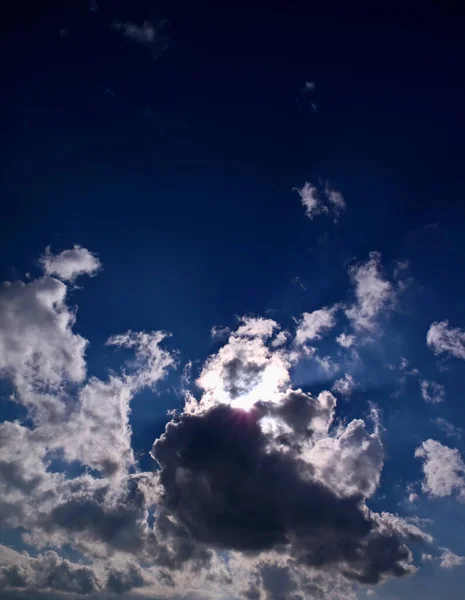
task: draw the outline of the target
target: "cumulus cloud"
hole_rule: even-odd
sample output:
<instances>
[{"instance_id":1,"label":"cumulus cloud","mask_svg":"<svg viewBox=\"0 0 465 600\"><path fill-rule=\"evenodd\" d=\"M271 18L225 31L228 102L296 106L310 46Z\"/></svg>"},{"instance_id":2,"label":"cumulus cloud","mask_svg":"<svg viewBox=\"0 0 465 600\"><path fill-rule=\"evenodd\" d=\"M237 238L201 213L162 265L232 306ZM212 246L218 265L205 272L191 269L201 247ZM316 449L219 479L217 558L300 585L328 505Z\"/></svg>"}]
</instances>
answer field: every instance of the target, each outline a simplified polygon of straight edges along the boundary
<instances>
[{"instance_id":1,"label":"cumulus cloud","mask_svg":"<svg viewBox=\"0 0 465 600\"><path fill-rule=\"evenodd\" d=\"M249 407L258 400L277 398L289 381L289 362L284 352L267 346L267 340L278 326L273 320L244 318L236 332L230 336L228 341L215 355L211 356L205 364L196 384L206 392L201 400L204 406L219 402L232 403L236 406Z\"/></svg>"},{"instance_id":2,"label":"cumulus cloud","mask_svg":"<svg viewBox=\"0 0 465 600\"><path fill-rule=\"evenodd\" d=\"M62 411L62 403L59 395L50 395L51 391L58 392L66 382L80 383L87 373L84 356L87 340L72 331L75 320L75 313L66 304L66 284L50 277L44 277L26 284L21 281L7 282L0 287L0 374L11 380L16 389L15 399L27 405L37 406L39 411Z\"/></svg>"},{"instance_id":3,"label":"cumulus cloud","mask_svg":"<svg viewBox=\"0 0 465 600\"><path fill-rule=\"evenodd\" d=\"M77 245L71 249L65 250L60 253L55 255L51 253L50 247L47 248L45 252L41 257L39 261L46 275L55 276L64 281L72 282L79 276L84 274L94 276L102 267L101 263L97 256L81 246Z\"/></svg>"},{"instance_id":4,"label":"cumulus cloud","mask_svg":"<svg viewBox=\"0 0 465 600\"><path fill-rule=\"evenodd\" d=\"M437 382L425 380L421 380L420 383L421 394L424 401L428 403L439 403L445 401L446 397L445 387Z\"/></svg>"},{"instance_id":5,"label":"cumulus cloud","mask_svg":"<svg viewBox=\"0 0 465 600\"><path fill-rule=\"evenodd\" d=\"M444 353L450 354L456 358L465 359L465 331L459 328L450 327L448 320L431 323L427 333L427 344L433 352L437 355Z\"/></svg>"},{"instance_id":6,"label":"cumulus cloud","mask_svg":"<svg viewBox=\"0 0 465 600\"><path fill-rule=\"evenodd\" d=\"M350 277L354 286L355 297L355 301L353 305L346 309L345 313L356 330L372 332L376 331L378 324L378 317L384 312L392 307L395 297L395 291L393 286L383 275L381 264L381 254L377 252L371 252L367 262L352 266L349 270Z\"/></svg>"},{"instance_id":7,"label":"cumulus cloud","mask_svg":"<svg viewBox=\"0 0 465 600\"><path fill-rule=\"evenodd\" d=\"M311 313L304 312L301 318L298 322L295 339L296 344L303 344L309 341L313 341L321 339L323 335L335 326L336 322L335 314L340 307L336 306L331 308L324 308L316 310Z\"/></svg>"},{"instance_id":8,"label":"cumulus cloud","mask_svg":"<svg viewBox=\"0 0 465 600\"><path fill-rule=\"evenodd\" d=\"M363 499L372 493L376 487L382 462L382 450L376 434L365 434L363 422L353 421L341 435L328 444L322 442L332 418L335 399L330 394L317 399L299 394L298 400L291 400L300 409L299 431L292 430L294 405L289 417L279 404L266 404L249 413L222 403L198 414L184 414L176 421L168 424L164 435L155 442L152 453L161 468L160 483L163 487L163 508L176 517L191 533L198 542L218 549L257 553L267 551L283 552L299 563L310 567L331 568L349 578L367 583L375 583L389 575L402 576L412 571L410 552L405 544L407 540L425 540L424 535L418 530L404 526L402 520L369 513L364 507ZM274 418L281 419L292 435L287 439L280 427L262 427L260 421L263 414L266 422ZM293 438L296 434L301 441L302 450ZM313 446L313 435L320 441Z\"/></svg>"},{"instance_id":9,"label":"cumulus cloud","mask_svg":"<svg viewBox=\"0 0 465 600\"><path fill-rule=\"evenodd\" d=\"M453 553L449 550L443 547L442 552L440 559L440 567L446 569L450 569L461 566L465 565L465 557L457 555Z\"/></svg>"},{"instance_id":10,"label":"cumulus cloud","mask_svg":"<svg viewBox=\"0 0 465 600\"><path fill-rule=\"evenodd\" d=\"M146 586L152 596L185 596L201 588L203 595L299 600L303 597L329 597L338 600L354 599L353 581L373 585L391 576L400 577L414 572L411 543L428 544L432 539L415 525L391 513L371 511L367 504L379 486L384 459L377 418L336 421L336 397L328 390L314 394L290 387L295 353L333 328L337 306L304 314L297 327L296 344L288 344L289 335L272 319L244 316L219 349L205 361L193 391L187 378L184 411L173 413L163 435L154 442L151 454L159 468L141 473L131 442L130 412L132 399L142 388L154 389L177 362L177 354L164 348L166 332L128 332L110 337L106 346L134 355L106 377L87 376L85 358L86 340L74 332L76 312L66 305L67 285L47 275L29 283L15 282L0 287L0 370L29 414L25 422L0 422L0 522L7 528L21 528L23 541L40 552L34 556L0 547L0 586L9 594L75 594L101 596L110 593L124 594ZM431 439L422 445L425 475L424 487L463 492L463 464L457 452L449 449L462 471L455 482L437 483L443 475L428 467ZM331 374L337 367L329 356L314 355L310 358ZM333 387L342 394L356 384L347 373ZM70 547L84 562L71 562L57 552Z\"/></svg>"},{"instance_id":11,"label":"cumulus cloud","mask_svg":"<svg viewBox=\"0 0 465 600\"><path fill-rule=\"evenodd\" d=\"M302 205L305 209L306 216L311 219L319 215L323 215L331 217L336 222L346 208L346 203L341 193L333 188L327 183L318 187L311 183L307 182L300 188L293 188L300 196Z\"/></svg>"},{"instance_id":12,"label":"cumulus cloud","mask_svg":"<svg viewBox=\"0 0 465 600\"><path fill-rule=\"evenodd\" d=\"M465 464L458 450L444 445L432 439L428 439L421 444L415 451L415 456L423 460L424 481L422 483L422 488L425 493L433 497L445 497L456 493L458 501L465 501Z\"/></svg>"}]
</instances>

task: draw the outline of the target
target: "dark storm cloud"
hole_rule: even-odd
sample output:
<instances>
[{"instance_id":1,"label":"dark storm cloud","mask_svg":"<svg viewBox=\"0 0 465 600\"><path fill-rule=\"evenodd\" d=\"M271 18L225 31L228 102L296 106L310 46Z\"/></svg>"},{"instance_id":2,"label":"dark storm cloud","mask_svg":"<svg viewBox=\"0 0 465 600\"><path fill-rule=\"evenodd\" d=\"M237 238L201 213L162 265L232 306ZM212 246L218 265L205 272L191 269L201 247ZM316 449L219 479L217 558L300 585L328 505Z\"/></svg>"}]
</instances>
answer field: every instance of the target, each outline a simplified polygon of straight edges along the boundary
<instances>
[{"instance_id":1,"label":"dark storm cloud","mask_svg":"<svg viewBox=\"0 0 465 600\"><path fill-rule=\"evenodd\" d=\"M343 498L319 480L313 467L292 451L282 452L272 448L258 421L259 415L219 405L199 415L183 414L178 421L168 424L164 435L154 443L152 454L161 466L160 481L163 487L163 507L183 523L196 540L212 547L256 553L269 550L285 551L299 564L321 568L336 567L349 578L376 584L385 575L403 576L409 572L410 553L404 542L404 536L393 524L374 517L365 507L362 494ZM283 409L288 421L294 422L297 401L291 396Z\"/></svg>"}]
</instances>

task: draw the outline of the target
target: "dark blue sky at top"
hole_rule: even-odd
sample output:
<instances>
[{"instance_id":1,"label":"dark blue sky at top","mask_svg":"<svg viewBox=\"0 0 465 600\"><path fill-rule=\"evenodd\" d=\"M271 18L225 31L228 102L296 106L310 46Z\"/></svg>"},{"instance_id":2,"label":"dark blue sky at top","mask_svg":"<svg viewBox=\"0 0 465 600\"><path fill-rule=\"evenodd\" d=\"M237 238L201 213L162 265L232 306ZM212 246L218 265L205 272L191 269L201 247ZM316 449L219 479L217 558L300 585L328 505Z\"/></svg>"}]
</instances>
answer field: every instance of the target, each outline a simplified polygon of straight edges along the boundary
<instances>
[{"instance_id":1,"label":"dark blue sky at top","mask_svg":"<svg viewBox=\"0 0 465 600\"><path fill-rule=\"evenodd\" d=\"M365 260L370 250L379 250L390 275L397 260L409 260L416 284L406 301L407 316L395 316L390 323L385 355L372 357L378 376L384 364L403 354L427 370L436 363L424 340L431 321L448 318L453 325L463 327L465 195L463 137L465 94L463 71L463 10L447 4L430 8L356 7L348 4L268 2L101 2L95 14L84 1L9 7L2 25L3 60L1 129L3 133L0 244L3 280L37 272L34 260L49 243L55 252L79 243L100 255L105 270L70 296L79 306L77 330L91 341L88 360L95 373L113 363L113 354L100 359L102 344L109 335L129 329L164 329L173 333L172 346L179 349L182 360L202 360L216 347L208 336L212 325L233 325L235 315L267 313L287 327L298 314L347 298L347 266L352 259ZM319 177L330 180L343 193L349 209L335 226L327 219L307 220L294 188ZM108 28L115 19L142 21L167 18L168 49L154 60L149 51ZM427 435L421 424L412 437L404 399L394 399L390 417L406 425L397 429L397 443L390 446L391 457L408 452L416 476L413 450ZM146 433L142 424L135 428L135 446L145 451L155 437L151 420ZM425 424L435 411L423 403L417 390L410 392L408 409L425 411ZM451 401L442 413L458 425L465 424L462 406ZM306 81L315 81L316 114L300 90ZM374 402L387 390L382 380L368 383ZM144 393L134 404L134 415L146 420ZM451 397L462 389L459 375L450 373ZM157 406L165 409L177 399L168 391ZM366 396L345 410L356 416Z\"/></svg>"}]
</instances>

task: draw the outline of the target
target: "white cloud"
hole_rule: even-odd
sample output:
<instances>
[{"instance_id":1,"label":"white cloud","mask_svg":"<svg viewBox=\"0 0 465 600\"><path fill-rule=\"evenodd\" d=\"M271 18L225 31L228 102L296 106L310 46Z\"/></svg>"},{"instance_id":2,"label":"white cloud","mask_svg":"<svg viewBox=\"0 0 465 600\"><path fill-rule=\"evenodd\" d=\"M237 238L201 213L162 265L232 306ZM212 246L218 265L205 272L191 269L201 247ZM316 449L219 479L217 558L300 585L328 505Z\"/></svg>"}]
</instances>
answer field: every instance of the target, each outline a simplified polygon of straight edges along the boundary
<instances>
[{"instance_id":1,"label":"white cloud","mask_svg":"<svg viewBox=\"0 0 465 600\"><path fill-rule=\"evenodd\" d=\"M360 493L369 498L375 491L378 485L383 465L383 451L381 442L377 432L368 434L364 421L360 420L353 420L337 437L326 437L316 442L307 455L307 459L316 470L317 474L326 485L335 490L342 496L349 496Z\"/></svg>"},{"instance_id":2,"label":"white cloud","mask_svg":"<svg viewBox=\"0 0 465 600\"><path fill-rule=\"evenodd\" d=\"M77 245L71 249L65 250L56 255L52 254L49 246L39 260L46 275L56 275L60 280L73 282L78 276L86 274L92 276L96 274L102 267L101 263L97 256L85 248Z\"/></svg>"},{"instance_id":3,"label":"white cloud","mask_svg":"<svg viewBox=\"0 0 465 600\"><path fill-rule=\"evenodd\" d=\"M4 283L0 288L0 374L11 379L16 388L16 399L26 404L45 407L54 404L58 410L61 403L59 395L52 398L49 392L60 390L66 382L80 382L85 378L86 370L84 355L87 341L72 330L75 320L75 313L66 306L66 285L57 280L49 277L44 277L26 284L20 281Z\"/></svg>"},{"instance_id":4,"label":"white cloud","mask_svg":"<svg viewBox=\"0 0 465 600\"><path fill-rule=\"evenodd\" d=\"M347 308L345 312L356 330L365 330L373 333L377 328L380 314L392 307L395 297L395 291L391 283L384 278L381 265L381 254L377 252L371 252L368 261L354 266L350 268L349 273L350 277L355 288L355 295L356 301L351 307Z\"/></svg>"},{"instance_id":5,"label":"white cloud","mask_svg":"<svg viewBox=\"0 0 465 600\"><path fill-rule=\"evenodd\" d=\"M306 182L302 188L294 188L294 191L298 192L307 217L311 219L319 215L332 216L335 223L346 208L346 204L342 194L331 187L327 181L320 191L313 183Z\"/></svg>"},{"instance_id":6,"label":"white cloud","mask_svg":"<svg viewBox=\"0 0 465 600\"><path fill-rule=\"evenodd\" d=\"M449 321L445 320L440 322L435 322L431 324L427 333L427 344L436 355L447 353L457 358L464 359L465 361L465 331L459 328L455 328L449 327Z\"/></svg>"},{"instance_id":7,"label":"white cloud","mask_svg":"<svg viewBox=\"0 0 465 600\"><path fill-rule=\"evenodd\" d=\"M301 318L298 322L296 331L295 342L300 345L305 343L308 341L320 340L327 332L335 326L336 322L335 314L340 307L336 306L331 308L324 308L316 310L311 313L304 312Z\"/></svg>"},{"instance_id":8,"label":"white cloud","mask_svg":"<svg viewBox=\"0 0 465 600\"><path fill-rule=\"evenodd\" d=\"M211 356L205 364L196 384L204 390L202 402L205 407L220 402L239 407L247 408L259 400L270 400L279 398L289 381L289 361L285 354L278 349L268 348L266 341L272 334L277 325L273 320L243 318L236 332L231 334L228 341L215 355Z\"/></svg>"},{"instance_id":9,"label":"white cloud","mask_svg":"<svg viewBox=\"0 0 465 600\"><path fill-rule=\"evenodd\" d=\"M446 397L445 387L437 382L425 380L421 380L420 383L421 394L424 401L428 403L439 403L445 401Z\"/></svg>"},{"instance_id":10,"label":"white cloud","mask_svg":"<svg viewBox=\"0 0 465 600\"><path fill-rule=\"evenodd\" d=\"M341 347L345 348L349 348L355 345L356 343L356 338L354 335L342 333L338 336L337 335L336 341Z\"/></svg>"},{"instance_id":11,"label":"white cloud","mask_svg":"<svg viewBox=\"0 0 465 600\"><path fill-rule=\"evenodd\" d=\"M415 456L423 460L424 481L422 483L422 489L428 495L435 497L445 497L457 492L458 500L465 501L465 465L461 456L458 450L451 448L431 439L422 442L422 445L416 449Z\"/></svg>"},{"instance_id":12,"label":"white cloud","mask_svg":"<svg viewBox=\"0 0 465 600\"><path fill-rule=\"evenodd\" d=\"M345 374L342 378L338 379L334 384L332 389L342 395L346 396L350 396L356 387L356 384L353 378L350 374Z\"/></svg>"},{"instance_id":13,"label":"white cloud","mask_svg":"<svg viewBox=\"0 0 465 600\"><path fill-rule=\"evenodd\" d=\"M461 566L465 565L465 556L460 556L453 553L448 549L444 548L440 557L440 568L450 569Z\"/></svg>"}]
</instances>

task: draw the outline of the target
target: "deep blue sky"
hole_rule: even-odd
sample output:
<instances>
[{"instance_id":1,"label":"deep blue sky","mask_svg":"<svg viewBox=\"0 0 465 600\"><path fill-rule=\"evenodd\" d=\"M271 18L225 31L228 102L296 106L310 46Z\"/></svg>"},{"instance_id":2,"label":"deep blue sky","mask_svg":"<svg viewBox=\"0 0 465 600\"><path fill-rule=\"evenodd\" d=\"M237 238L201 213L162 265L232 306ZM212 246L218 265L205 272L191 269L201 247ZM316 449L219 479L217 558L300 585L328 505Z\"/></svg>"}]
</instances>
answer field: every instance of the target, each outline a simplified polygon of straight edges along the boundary
<instances>
[{"instance_id":1,"label":"deep blue sky","mask_svg":"<svg viewBox=\"0 0 465 600\"><path fill-rule=\"evenodd\" d=\"M100 351L109 335L125 330L162 329L170 331L182 365L190 358L197 367L218 347L208 336L212 325L234 325L236 315L267 314L289 328L295 316L346 299L348 264L378 250L391 277L397 260L408 260L414 284L405 297L401 313L390 320L384 347L368 352L365 387L343 411L355 417L369 400L383 403L387 423L395 423L395 437L387 437L386 486L396 478L405 483L420 475L420 465L414 462L413 451L433 431L430 420L440 414L459 427L465 426L462 366L442 375L424 339L432 321L447 319L455 326L465 328L464 295L465 219L463 29L465 11L454 2L422 7L320 2L122 2L101 0L95 14L85 1L35 3L30 6L9 6L2 22L2 83L0 127L2 134L0 251L2 280L38 274L36 259L48 244L57 252L78 243L100 255L105 269L72 294L70 302L79 304L78 331L92 342L88 352L90 372L102 374L115 358ZM396 398L383 370L403 356L448 384L448 404L439 411L423 402L415 385ZM144 393L133 402L135 449L147 452L166 420L164 411L180 402L175 380L169 379L155 409ZM348 209L337 224L325 219L307 220L294 187L319 178L330 180L344 195ZM155 59L146 48L108 29L115 19L141 22L166 18L167 49ZM306 81L315 81L315 113L302 89ZM393 485L392 511L405 492ZM444 526L445 544L458 541ZM398 470L405 452L411 464Z\"/></svg>"}]
</instances>

